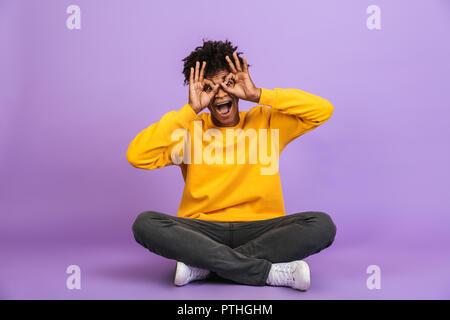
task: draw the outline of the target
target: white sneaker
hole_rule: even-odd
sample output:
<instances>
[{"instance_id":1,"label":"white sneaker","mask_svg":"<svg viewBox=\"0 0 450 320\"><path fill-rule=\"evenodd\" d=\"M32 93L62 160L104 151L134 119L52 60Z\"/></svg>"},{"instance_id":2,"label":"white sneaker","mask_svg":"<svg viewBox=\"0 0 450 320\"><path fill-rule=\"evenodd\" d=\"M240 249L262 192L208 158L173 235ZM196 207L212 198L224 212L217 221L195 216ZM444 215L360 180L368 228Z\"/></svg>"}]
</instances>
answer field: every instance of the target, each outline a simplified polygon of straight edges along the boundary
<instances>
[{"instance_id":1,"label":"white sneaker","mask_svg":"<svg viewBox=\"0 0 450 320\"><path fill-rule=\"evenodd\" d=\"M273 286L286 286L291 287L298 290L305 291L309 289L310 285L310 272L308 264L305 261L300 260L287 263L277 263L273 264L269 273L266 283Z\"/></svg>"},{"instance_id":2,"label":"white sneaker","mask_svg":"<svg viewBox=\"0 0 450 320\"><path fill-rule=\"evenodd\" d=\"M183 263L178 261L176 267L176 269L174 283L177 286L183 286L192 281L205 279L210 275L210 271L209 270L201 269L189 266Z\"/></svg>"}]
</instances>

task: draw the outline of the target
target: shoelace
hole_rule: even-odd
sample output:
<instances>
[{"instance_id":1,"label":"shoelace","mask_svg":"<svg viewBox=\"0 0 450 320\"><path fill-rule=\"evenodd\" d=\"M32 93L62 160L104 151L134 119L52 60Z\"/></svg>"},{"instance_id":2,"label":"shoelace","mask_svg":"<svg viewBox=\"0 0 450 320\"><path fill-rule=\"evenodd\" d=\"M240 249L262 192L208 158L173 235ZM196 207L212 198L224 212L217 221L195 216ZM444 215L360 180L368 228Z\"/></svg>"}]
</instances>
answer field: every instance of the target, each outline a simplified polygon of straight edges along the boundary
<instances>
[{"instance_id":1,"label":"shoelace","mask_svg":"<svg viewBox=\"0 0 450 320\"><path fill-rule=\"evenodd\" d=\"M193 267L189 267L190 269L190 279L199 279L203 278L207 276L208 272L207 270L200 269Z\"/></svg>"},{"instance_id":2,"label":"shoelace","mask_svg":"<svg viewBox=\"0 0 450 320\"><path fill-rule=\"evenodd\" d=\"M274 265L273 264L274 268L273 280L274 284L281 285L287 285L291 286L294 285L295 281L293 275L294 269L294 265L291 263L280 263Z\"/></svg>"}]
</instances>

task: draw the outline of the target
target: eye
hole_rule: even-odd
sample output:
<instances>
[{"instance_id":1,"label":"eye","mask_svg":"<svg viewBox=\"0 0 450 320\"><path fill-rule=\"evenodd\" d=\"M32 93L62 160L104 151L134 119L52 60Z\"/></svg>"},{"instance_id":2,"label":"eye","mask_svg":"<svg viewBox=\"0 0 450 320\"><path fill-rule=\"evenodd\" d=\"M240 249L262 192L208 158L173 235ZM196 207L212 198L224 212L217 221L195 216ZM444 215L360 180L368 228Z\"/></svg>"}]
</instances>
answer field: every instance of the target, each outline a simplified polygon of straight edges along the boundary
<instances>
[{"instance_id":1,"label":"eye","mask_svg":"<svg viewBox=\"0 0 450 320\"><path fill-rule=\"evenodd\" d=\"M204 91L210 91L212 88L208 85L207 84L204 88Z\"/></svg>"},{"instance_id":2,"label":"eye","mask_svg":"<svg viewBox=\"0 0 450 320\"><path fill-rule=\"evenodd\" d=\"M229 80L228 81L226 85L228 86L232 86L234 83L231 79Z\"/></svg>"}]
</instances>

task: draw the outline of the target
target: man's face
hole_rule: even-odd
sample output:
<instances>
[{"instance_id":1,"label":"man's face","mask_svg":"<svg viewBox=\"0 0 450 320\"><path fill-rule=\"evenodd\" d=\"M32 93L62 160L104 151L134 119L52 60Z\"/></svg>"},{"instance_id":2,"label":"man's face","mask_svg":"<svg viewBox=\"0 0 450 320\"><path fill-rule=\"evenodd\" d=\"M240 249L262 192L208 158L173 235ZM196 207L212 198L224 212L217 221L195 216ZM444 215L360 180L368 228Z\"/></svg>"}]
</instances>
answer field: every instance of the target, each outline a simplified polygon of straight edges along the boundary
<instances>
[{"instance_id":1,"label":"man's face","mask_svg":"<svg viewBox=\"0 0 450 320\"><path fill-rule=\"evenodd\" d=\"M237 125L239 122L238 98L235 97L223 90L223 89L220 85L225 79L229 73L226 69L218 72L212 77L204 77L211 81L215 84L219 84L219 88L218 91L208 107L211 113L212 120L216 126L228 127ZM232 79L225 84L230 87L234 87L234 83ZM204 90L212 90L207 84Z\"/></svg>"}]
</instances>

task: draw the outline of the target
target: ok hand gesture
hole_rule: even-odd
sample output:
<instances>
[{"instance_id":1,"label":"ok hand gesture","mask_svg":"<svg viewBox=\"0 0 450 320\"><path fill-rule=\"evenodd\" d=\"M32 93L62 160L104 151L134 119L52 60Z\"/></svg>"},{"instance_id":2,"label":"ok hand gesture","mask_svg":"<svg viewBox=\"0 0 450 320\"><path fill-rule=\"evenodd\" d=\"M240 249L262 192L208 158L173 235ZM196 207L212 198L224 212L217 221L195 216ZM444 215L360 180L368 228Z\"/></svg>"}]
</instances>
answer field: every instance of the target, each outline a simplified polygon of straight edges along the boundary
<instances>
[{"instance_id":1,"label":"ok hand gesture","mask_svg":"<svg viewBox=\"0 0 450 320\"><path fill-rule=\"evenodd\" d=\"M189 104L197 114L209 105L211 101L215 96L219 87L218 83L216 86L212 81L204 78L204 72L206 64L206 61L203 61L202 68L199 74L200 64L197 60L195 68L195 73L193 67L190 68L189 93ZM207 84L213 89L209 91L204 91L204 87Z\"/></svg>"},{"instance_id":2,"label":"ok hand gesture","mask_svg":"<svg viewBox=\"0 0 450 320\"><path fill-rule=\"evenodd\" d=\"M233 55L235 63L233 63L228 55L225 59L227 60L231 71L227 76L221 86L226 92L231 94L240 99L246 100L258 103L261 93L261 89L256 87L251 79L248 71L248 67L247 62L245 57L242 57L243 63L243 68L242 68L236 52L234 52ZM227 86L230 79L234 85Z\"/></svg>"}]
</instances>

